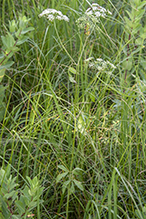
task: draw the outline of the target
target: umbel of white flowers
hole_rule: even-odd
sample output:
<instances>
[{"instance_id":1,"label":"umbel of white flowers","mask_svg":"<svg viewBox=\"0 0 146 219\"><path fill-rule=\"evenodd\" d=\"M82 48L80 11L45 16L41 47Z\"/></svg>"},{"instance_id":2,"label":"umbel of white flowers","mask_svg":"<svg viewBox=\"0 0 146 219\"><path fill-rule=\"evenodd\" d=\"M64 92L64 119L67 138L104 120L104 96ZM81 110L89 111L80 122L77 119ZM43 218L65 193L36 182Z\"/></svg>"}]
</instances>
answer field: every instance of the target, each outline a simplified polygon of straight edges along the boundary
<instances>
[{"instance_id":1,"label":"umbel of white flowers","mask_svg":"<svg viewBox=\"0 0 146 219\"><path fill-rule=\"evenodd\" d=\"M87 9L85 13L85 14L89 16L92 15L96 17L97 18L101 17L105 18L107 14L113 15L112 14L109 10L107 10L103 7L96 3L93 3L90 8Z\"/></svg>"},{"instance_id":2,"label":"umbel of white flowers","mask_svg":"<svg viewBox=\"0 0 146 219\"><path fill-rule=\"evenodd\" d=\"M112 72L115 68L116 70L116 66L115 66L107 60L107 61L104 60L100 58L94 59L94 57L89 57L91 58L88 58L84 61L89 63L88 64L89 68L94 69L95 69L99 72L104 71L105 73L112 74Z\"/></svg>"},{"instance_id":3,"label":"umbel of white flowers","mask_svg":"<svg viewBox=\"0 0 146 219\"><path fill-rule=\"evenodd\" d=\"M45 17L50 21L52 22L53 21L56 19L59 20L63 20L69 22L69 18L65 15L63 15L61 11L57 11L56 9L47 8L49 9L45 9L40 15L39 13L39 17Z\"/></svg>"},{"instance_id":4,"label":"umbel of white flowers","mask_svg":"<svg viewBox=\"0 0 146 219\"><path fill-rule=\"evenodd\" d=\"M92 6L88 8L83 15L76 20L76 22L79 28L81 29L85 28L85 25L90 27L90 29L93 29L96 23L100 23L100 17L106 18L107 14L112 15L112 13L108 10L107 10L103 7L96 3L92 3L91 5Z\"/></svg>"}]
</instances>

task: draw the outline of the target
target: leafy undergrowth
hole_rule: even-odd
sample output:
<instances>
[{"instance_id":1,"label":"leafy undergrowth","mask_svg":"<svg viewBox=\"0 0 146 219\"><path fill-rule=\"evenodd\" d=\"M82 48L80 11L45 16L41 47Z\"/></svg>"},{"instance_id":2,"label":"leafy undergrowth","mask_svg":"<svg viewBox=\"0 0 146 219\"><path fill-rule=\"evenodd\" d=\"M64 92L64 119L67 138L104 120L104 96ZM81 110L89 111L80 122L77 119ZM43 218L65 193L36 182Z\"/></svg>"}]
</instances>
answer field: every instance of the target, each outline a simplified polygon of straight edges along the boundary
<instances>
[{"instance_id":1,"label":"leafy undergrowth","mask_svg":"<svg viewBox=\"0 0 146 219\"><path fill-rule=\"evenodd\" d=\"M8 163L11 167L12 178L23 190L27 184L26 178L29 177L34 179L38 178L43 191L40 203L36 196L37 203L30 213L25 212L25 217L46 219L47 218L55 219L60 218L96 219L104 218L141 219L146 218L146 179L145 175L146 157L146 110L145 41L146 35L145 12L146 2L139 0L129 0L126 4L121 1L98 1L98 5L89 1L37 1L12 2L3 1L1 18L1 35L6 36L8 32L8 20L18 21L20 12L30 19L28 24L32 30L27 40L9 60L15 63L9 68L4 67L1 56L1 69L7 70L1 81L1 86L5 87L5 92L0 88L0 95L4 99L0 101L0 107L4 107L1 121L0 146L0 160L2 171L6 171ZM18 195L11 208L16 209L20 200ZM5 209L0 206L0 214L4 215ZM0 51L7 56L4 46ZM42 13L47 8L56 9Z\"/></svg>"}]
</instances>

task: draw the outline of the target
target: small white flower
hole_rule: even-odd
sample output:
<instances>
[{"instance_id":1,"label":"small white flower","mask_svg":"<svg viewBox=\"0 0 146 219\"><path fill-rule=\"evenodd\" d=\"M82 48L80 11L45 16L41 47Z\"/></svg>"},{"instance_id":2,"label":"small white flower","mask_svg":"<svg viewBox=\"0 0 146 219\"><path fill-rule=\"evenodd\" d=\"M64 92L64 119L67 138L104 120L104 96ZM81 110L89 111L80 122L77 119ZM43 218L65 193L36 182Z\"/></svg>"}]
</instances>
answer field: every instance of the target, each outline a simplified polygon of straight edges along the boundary
<instances>
[{"instance_id":1,"label":"small white flower","mask_svg":"<svg viewBox=\"0 0 146 219\"><path fill-rule=\"evenodd\" d=\"M91 10L84 12L88 15L92 15L93 14L92 10Z\"/></svg>"},{"instance_id":2,"label":"small white flower","mask_svg":"<svg viewBox=\"0 0 146 219\"><path fill-rule=\"evenodd\" d=\"M99 71L103 70L103 67L99 66L97 66L97 68Z\"/></svg>"},{"instance_id":3,"label":"small white flower","mask_svg":"<svg viewBox=\"0 0 146 219\"><path fill-rule=\"evenodd\" d=\"M52 21L56 18L51 14L46 17L51 21Z\"/></svg>"},{"instance_id":4,"label":"small white flower","mask_svg":"<svg viewBox=\"0 0 146 219\"><path fill-rule=\"evenodd\" d=\"M94 57L90 57L85 60L86 62L94 59Z\"/></svg>"},{"instance_id":5,"label":"small white flower","mask_svg":"<svg viewBox=\"0 0 146 219\"><path fill-rule=\"evenodd\" d=\"M108 14L112 15L112 12L111 12L108 10L107 9Z\"/></svg>"},{"instance_id":6,"label":"small white flower","mask_svg":"<svg viewBox=\"0 0 146 219\"><path fill-rule=\"evenodd\" d=\"M100 62L103 62L103 59L99 58L95 59Z\"/></svg>"},{"instance_id":7,"label":"small white flower","mask_svg":"<svg viewBox=\"0 0 146 219\"><path fill-rule=\"evenodd\" d=\"M63 15L61 11L57 11L58 15L63 16Z\"/></svg>"},{"instance_id":8,"label":"small white flower","mask_svg":"<svg viewBox=\"0 0 146 219\"><path fill-rule=\"evenodd\" d=\"M68 22L69 22L69 18L65 15L62 16L63 20L64 20Z\"/></svg>"},{"instance_id":9,"label":"small white flower","mask_svg":"<svg viewBox=\"0 0 146 219\"><path fill-rule=\"evenodd\" d=\"M89 67L91 68L94 67L94 63L90 62L92 63L89 63Z\"/></svg>"},{"instance_id":10,"label":"small white flower","mask_svg":"<svg viewBox=\"0 0 146 219\"><path fill-rule=\"evenodd\" d=\"M95 12L96 17L100 17L101 15L101 13L97 11L98 12Z\"/></svg>"},{"instance_id":11,"label":"small white flower","mask_svg":"<svg viewBox=\"0 0 146 219\"><path fill-rule=\"evenodd\" d=\"M59 15L57 16L56 17L57 20L62 20L62 16Z\"/></svg>"}]
</instances>

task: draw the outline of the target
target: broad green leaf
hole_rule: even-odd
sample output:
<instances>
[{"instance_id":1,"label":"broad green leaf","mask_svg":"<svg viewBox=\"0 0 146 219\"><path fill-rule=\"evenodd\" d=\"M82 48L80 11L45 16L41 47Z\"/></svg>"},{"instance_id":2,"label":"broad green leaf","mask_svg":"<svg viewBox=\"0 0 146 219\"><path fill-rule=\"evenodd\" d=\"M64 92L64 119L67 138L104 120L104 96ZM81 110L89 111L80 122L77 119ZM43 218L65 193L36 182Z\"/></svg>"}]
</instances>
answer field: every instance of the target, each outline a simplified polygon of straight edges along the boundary
<instances>
[{"instance_id":1,"label":"broad green leaf","mask_svg":"<svg viewBox=\"0 0 146 219\"><path fill-rule=\"evenodd\" d=\"M23 215L21 214L25 213L25 206L20 200L16 200L15 203L18 208L20 214Z\"/></svg>"},{"instance_id":2,"label":"broad green leaf","mask_svg":"<svg viewBox=\"0 0 146 219\"><path fill-rule=\"evenodd\" d=\"M82 186L81 182L78 181L74 179L73 181L78 188L82 191L84 190L83 186Z\"/></svg>"},{"instance_id":3,"label":"broad green leaf","mask_svg":"<svg viewBox=\"0 0 146 219\"><path fill-rule=\"evenodd\" d=\"M27 41L29 38L30 37L24 36L17 41L17 45L20 45Z\"/></svg>"},{"instance_id":4,"label":"broad green leaf","mask_svg":"<svg viewBox=\"0 0 146 219\"><path fill-rule=\"evenodd\" d=\"M62 165L58 165L58 168L65 171L65 172L69 172L67 168L66 167Z\"/></svg>"},{"instance_id":5,"label":"broad green leaf","mask_svg":"<svg viewBox=\"0 0 146 219\"><path fill-rule=\"evenodd\" d=\"M142 66L144 69L145 71L146 69L146 60L142 59L141 58L140 62Z\"/></svg>"},{"instance_id":6,"label":"broad green leaf","mask_svg":"<svg viewBox=\"0 0 146 219\"><path fill-rule=\"evenodd\" d=\"M21 32L21 34L25 34L29 32L34 30L36 28L30 27L26 27L28 28L24 28Z\"/></svg>"},{"instance_id":7,"label":"broad green leaf","mask_svg":"<svg viewBox=\"0 0 146 219\"><path fill-rule=\"evenodd\" d=\"M10 51L13 52L13 55L15 51L16 52L20 50L19 48L15 46L16 47L12 46L14 47L10 48Z\"/></svg>"},{"instance_id":8,"label":"broad green leaf","mask_svg":"<svg viewBox=\"0 0 146 219\"><path fill-rule=\"evenodd\" d=\"M13 191L8 193L3 196L7 199L11 198L16 195L16 191L15 190Z\"/></svg>"},{"instance_id":9,"label":"broad green leaf","mask_svg":"<svg viewBox=\"0 0 146 219\"><path fill-rule=\"evenodd\" d=\"M130 31L130 29L128 29L133 27L133 22L126 17L124 17L124 19L127 25L126 26L129 31Z\"/></svg>"},{"instance_id":10,"label":"broad green leaf","mask_svg":"<svg viewBox=\"0 0 146 219\"><path fill-rule=\"evenodd\" d=\"M77 83L71 75L69 73L69 78L70 82L75 83Z\"/></svg>"},{"instance_id":11,"label":"broad green leaf","mask_svg":"<svg viewBox=\"0 0 146 219\"><path fill-rule=\"evenodd\" d=\"M24 186L26 187L22 190L22 192L24 195L28 200L29 202L31 199L31 197L28 191L29 191L29 187L28 186Z\"/></svg>"},{"instance_id":12,"label":"broad green leaf","mask_svg":"<svg viewBox=\"0 0 146 219\"><path fill-rule=\"evenodd\" d=\"M6 48L6 49L10 49L9 48L14 46L15 42L14 38L9 32L8 35L4 36L1 36L1 37L3 44Z\"/></svg>"},{"instance_id":13,"label":"broad green leaf","mask_svg":"<svg viewBox=\"0 0 146 219\"><path fill-rule=\"evenodd\" d=\"M135 43L138 45L142 45L143 42L141 38L140 37L136 39Z\"/></svg>"},{"instance_id":14,"label":"broad green leaf","mask_svg":"<svg viewBox=\"0 0 146 219\"><path fill-rule=\"evenodd\" d=\"M3 65L0 66L0 71L1 69L7 69L10 67L14 64L14 61L9 61L9 62L7 62L7 64ZM1 72L0 74L2 74ZM1 76L1 75L0 75Z\"/></svg>"},{"instance_id":15,"label":"broad green leaf","mask_svg":"<svg viewBox=\"0 0 146 219\"><path fill-rule=\"evenodd\" d=\"M68 172L64 172L66 173L59 174L56 179L56 183L57 183L68 174Z\"/></svg>"},{"instance_id":16,"label":"broad green leaf","mask_svg":"<svg viewBox=\"0 0 146 219\"><path fill-rule=\"evenodd\" d=\"M132 66L132 60L131 59L129 60L125 60L122 64L123 68L126 70L131 70Z\"/></svg>"},{"instance_id":17,"label":"broad green leaf","mask_svg":"<svg viewBox=\"0 0 146 219\"><path fill-rule=\"evenodd\" d=\"M126 10L126 11L132 21L134 18L134 14ZM124 16L124 18L125 18L125 17Z\"/></svg>"},{"instance_id":18,"label":"broad green leaf","mask_svg":"<svg viewBox=\"0 0 146 219\"><path fill-rule=\"evenodd\" d=\"M69 180L68 180L64 182L62 188L62 192L64 193L67 188L67 187L71 181Z\"/></svg>"},{"instance_id":19,"label":"broad green leaf","mask_svg":"<svg viewBox=\"0 0 146 219\"><path fill-rule=\"evenodd\" d=\"M146 1L143 1L139 3L137 9L138 10L139 10L146 5Z\"/></svg>"},{"instance_id":20,"label":"broad green leaf","mask_svg":"<svg viewBox=\"0 0 146 219\"><path fill-rule=\"evenodd\" d=\"M71 172L74 174L78 174L78 172L82 171L83 172L85 170L81 170L83 169L76 167L78 168L76 168Z\"/></svg>"},{"instance_id":21,"label":"broad green leaf","mask_svg":"<svg viewBox=\"0 0 146 219\"><path fill-rule=\"evenodd\" d=\"M68 70L68 72L70 72L74 74L78 74L76 70L72 67L69 67Z\"/></svg>"}]
</instances>

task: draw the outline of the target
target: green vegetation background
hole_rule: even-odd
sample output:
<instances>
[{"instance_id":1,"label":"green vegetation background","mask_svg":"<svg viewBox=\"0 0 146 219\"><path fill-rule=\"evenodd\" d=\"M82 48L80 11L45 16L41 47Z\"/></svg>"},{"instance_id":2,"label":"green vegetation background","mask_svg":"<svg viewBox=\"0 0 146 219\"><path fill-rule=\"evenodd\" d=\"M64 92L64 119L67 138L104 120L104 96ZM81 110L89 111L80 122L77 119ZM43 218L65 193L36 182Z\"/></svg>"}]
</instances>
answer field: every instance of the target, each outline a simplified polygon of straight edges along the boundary
<instances>
[{"instance_id":1,"label":"green vegetation background","mask_svg":"<svg viewBox=\"0 0 146 219\"><path fill-rule=\"evenodd\" d=\"M76 21L85 11L89 6L88 1L81 0L43 1L3 0L0 6L0 32L3 37L7 33L6 28L10 20L17 19L20 13L30 18L29 26L36 28L31 33L29 39L12 58L14 65L6 71L5 77L1 83L6 86L4 102L5 106L5 113L0 125L0 165L5 169L8 163L12 168L12 175L17 176L16 180L22 187L26 185L24 180L27 175L31 178L38 177L44 190L41 198L45 201L33 213L32 218L44 218L95 219L101 218L116 219L146 218L146 92L146 81L145 38L142 34L146 35L145 11L145 1L115 1L106 1L100 0L95 2L112 12L112 16L101 19L100 23L96 25L94 30L87 35L86 28L80 31L77 26ZM70 18L69 23L64 21L57 21L50 23L47 19L37 17L45 8L53 8L61 11ZM98 71L96 67L91 69L89 65L90 57L103 59L115 65L116 69L109 71L109 69Z\"/></svg>"}]
</instances>

